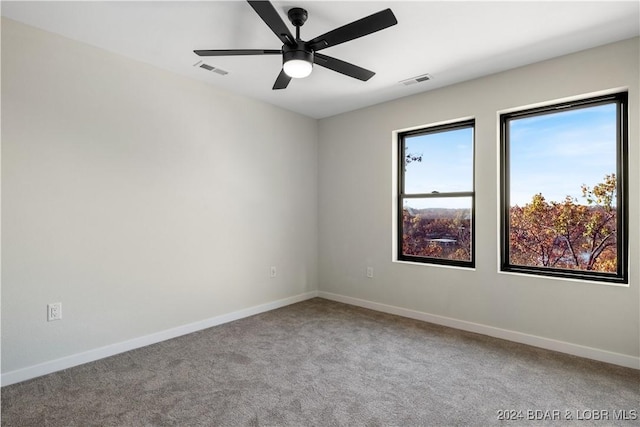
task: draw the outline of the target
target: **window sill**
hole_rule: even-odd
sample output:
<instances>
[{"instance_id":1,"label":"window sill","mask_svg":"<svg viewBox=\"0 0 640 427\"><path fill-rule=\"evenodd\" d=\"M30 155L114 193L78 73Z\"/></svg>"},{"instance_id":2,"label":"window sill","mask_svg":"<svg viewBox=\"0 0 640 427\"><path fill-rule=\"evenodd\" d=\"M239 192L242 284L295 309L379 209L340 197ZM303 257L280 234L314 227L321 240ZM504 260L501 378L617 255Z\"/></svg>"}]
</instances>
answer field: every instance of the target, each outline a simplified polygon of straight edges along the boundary
<instances>
[{"instance_id":1,"label":"window sill","mask_svg":"<svg viewBox=\"0 0 640 427\"><path fill-rule=\"evenodd\" d=\"M602 285L625 288L629 288L629 283L625 283L621 281L611 281L588 279L573 277L561 277L552 275L531 273L525 272L514 271L498 270L498 274L510 275L512 276L525 277L540 280L551 280L584 284Z\"/></svg>"},{"instance_id":2,"label":"window sill","mask_svg":"<svg viewBox=\"0 0 640 427\"><path fill-rule=\"evenodd\" d=\"M467 267L450 265L444 264L426 263L394 259L391 262L399 264L411 265L425 267L432 267L450 269L460 270L469 272L477 270L475 267Z\"/></svg>"}]
</instances>

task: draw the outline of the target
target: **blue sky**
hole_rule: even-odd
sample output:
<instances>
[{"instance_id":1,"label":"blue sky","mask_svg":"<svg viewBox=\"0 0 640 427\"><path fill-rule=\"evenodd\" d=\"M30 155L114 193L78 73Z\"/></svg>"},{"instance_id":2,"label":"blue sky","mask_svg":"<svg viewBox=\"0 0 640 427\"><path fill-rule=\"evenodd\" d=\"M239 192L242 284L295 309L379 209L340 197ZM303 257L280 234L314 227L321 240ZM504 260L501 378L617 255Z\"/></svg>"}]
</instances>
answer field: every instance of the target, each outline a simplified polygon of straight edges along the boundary
<instances>
[{"instance_id":1,"label":"blue sky","mask_svg":"<svg viewBox=\"0 0 640 427\"><path fill-rule=\"evenodd\" d=\"M405 193L431 193L435 191L442 193L446 192L473 191L473 131L470 127L407 138L405 141L407 153L422 154L422 162L411 162L406 168L405 177ZM470 208L470 198L459 199L455 198L440 199L410 200L405 204L415 208L436 207L465 207Z\"/></svg>"},{"instance_id":2,"label":"blue sky","mask_svg":"<svg viewBox=\"0 0 640 427\"><path fill-rule=\"evenodd\" d=\"M607 104L599 106L514 120L510 124L510 180L511 190L510 199L511 205L525 205L537 193L542 193L547 201L562 201L568 195L575 197L582 203L581 184L591 187L603 181L604 176L616 172L616 104Z\"/></svg>"},{"instance_id":3,"label":"blue sky","mask_svg":"<svg viewBox=\"0 0 640 427\"><path fill-rule=\"evenodd\" d=\"M430 193L434 191L442 192L473 191L473 128L464 128L407 138L405 142L407 153L422 155L422 162L411 162L406 169L405 176L405 193Z\"/></svg>"},{"instance_id":4,"label":"blue sky","mask_svg":"<svg viewBox=\"0 0 640 427\"><path fill-rule=\"evenodd\" d=\"M575 197L581 202L581 184L591 187L603 181L604 176L616 172L616 104L607 104L599 106L512 120L510 124L510 163L511 205L523 205L529 202L536 193L541 193L549 201L562 201L568 195ZM405 174L405 193L416 193L473 191L473 130L469 128L411 137L405 140L408 153L422 154L422 161L408 164ZM417 208L432 207L470 207L470 199L443 199L408 200L405 205Z\"/></svg>"}]
</instances>

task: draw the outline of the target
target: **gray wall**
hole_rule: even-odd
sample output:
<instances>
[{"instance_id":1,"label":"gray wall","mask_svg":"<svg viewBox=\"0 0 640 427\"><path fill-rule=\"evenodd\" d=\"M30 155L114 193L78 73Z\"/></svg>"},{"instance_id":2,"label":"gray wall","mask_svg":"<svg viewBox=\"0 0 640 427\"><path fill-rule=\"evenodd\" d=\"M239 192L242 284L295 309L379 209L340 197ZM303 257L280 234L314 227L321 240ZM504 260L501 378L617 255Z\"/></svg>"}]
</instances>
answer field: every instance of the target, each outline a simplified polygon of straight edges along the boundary
<instances>
[{"instance_id":1,"label":"gray wall","mask_svg":"<svg viewBox=\"0 0 640 427\"><path fill-rule=\"evenodd\" d=\"M317 288L317 121L211 87L89 46L2 19L2 371L7 372L261 304L313 291ZM63 320L46 322L46 304L52 302L63 303ZM271 265L278 267L277 278L268 278Z\"/></svg>"},{"instance_id":2,"label":"gray wall","mask_svg":"<svg viewBox=\"0 0 640 427\"><path fill-rule=\"evenodd\" d=\"M536 64L353 112L321 120L319 127L319 287L323 292L501 329L634 357L639 356L639 220L639 174L638 119L639 47L637 38ZM500 111L621 88L629 88L630 236L630 284L625 286L499 273L498 115ZM465 269L393 262L395 151L393 131L467 117L476 117L476 269ZM368 279L365 273L367 264L374 267L374 279Z\"/></svg>"},{"instance_id":3,"label":"gray wall","mask_svg":"<svg viewBox=\"0 0 640 427\"><path fill-rule=\"evenodd\" d=\"M634 357L639 357L639 242L638 38L318 121L257 102L89 46L2 19L2 373L13 372L214 317L315 291L388 305ZM631 282L628 287L498 273L498 111L627 87L630 95ZM393 262L394 162L393 131L463 117L476 117L477 267L471 270ZM63 321L46 322L46 303L63 302ZM278 277L269 279L269 266L278 266ZM366 279L365 268L373 265L375 278Z\"/></svg>"}]
</instances>

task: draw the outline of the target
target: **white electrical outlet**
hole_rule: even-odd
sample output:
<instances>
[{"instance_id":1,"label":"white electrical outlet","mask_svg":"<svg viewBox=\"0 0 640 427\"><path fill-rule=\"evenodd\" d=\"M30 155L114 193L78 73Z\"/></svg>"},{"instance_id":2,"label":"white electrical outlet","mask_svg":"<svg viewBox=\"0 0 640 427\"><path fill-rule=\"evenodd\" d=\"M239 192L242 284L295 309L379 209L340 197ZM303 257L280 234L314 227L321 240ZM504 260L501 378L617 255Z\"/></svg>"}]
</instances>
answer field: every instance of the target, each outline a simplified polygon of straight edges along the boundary
<instances>
[{"instance_id":1,"label":"white electrical outlet","mask_svg":"<svg viewBox=\"0 0 640 427\"><path fill-rule=\"evenodd\" d=\"M275 266L271 266L270 269L270 276L271 278L275 278L277 275L277 270Z\"/></svg>"},{"instance_id":2,"label":"white electrical outlet","mask_svg":"<svg viewBox=\"0 0 640 427\"><path fill-rule=\"evenodd\" d=\"M366 268L366 276L369 278L373 278L373 267L370 267L370 266Z\"/></svg>"},{"instance_id":3,"label":"white electrical outlet","mask_svg":"<svg viewBox=\"0 0 640 427\"><path fill-rule=\"evenodd\" d=\"M52 303L47 305L47 320L49 321L53 321L62 319L62 304L60 303Z\"/></svg>"}]
</instances>

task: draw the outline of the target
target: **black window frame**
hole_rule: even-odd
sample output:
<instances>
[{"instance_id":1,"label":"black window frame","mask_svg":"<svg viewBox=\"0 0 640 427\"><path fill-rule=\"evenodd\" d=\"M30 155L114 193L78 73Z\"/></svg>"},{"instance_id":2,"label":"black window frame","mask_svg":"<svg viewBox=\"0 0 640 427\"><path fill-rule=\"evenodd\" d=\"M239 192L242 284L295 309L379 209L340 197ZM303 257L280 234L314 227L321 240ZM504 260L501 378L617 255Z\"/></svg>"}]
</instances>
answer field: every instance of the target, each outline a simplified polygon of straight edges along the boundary
<instances>
[{"instance_id":1,"label":"black window frame","mask_svg":"<svg viewBox=\"0 0 640 427\"><path fill-rule=\"evenodd\" d=\"M500 271L552 277L621 284L628 284L628 244L629 240L628 229L629 218L628 187L628 92L622 92L602 96L592 97L535 108L526 109L500 114L500 210L501 214L500 241ZM508 124L511 120L563 112L602 105L616 103L616 177L617 193L616 197L617 223L617 269L616 273L564 269L544 267L514 265L509 263L510 248L509 233L510 220L509 153L509 128Z\"/></svg>"},{"instance_id":2,"label":"black window frame","mask_svg":"<svg viewBox=\"0 0 640 427\"><path fill-rule=\"evenodd\" d=\"M398 152L397 225L397 260L402 261L470 268L475 268L475 222L476 218L475 205L475 161L476 141L475 118L448 123L424 127L408 131L399 132L397 136ZM457 130L471 127L472 133L472 191L461 192L423 193L414 193L408 194L404 192L405 172L405 138L410 137ZM409 255L403 254L403 212L404 200L410 198L451 198L449 197L471 198L470 239L470 247L471 257L469 261L432 257ZM428 156L428 152L423 155Z\"/></svg>"}]
</instances>

